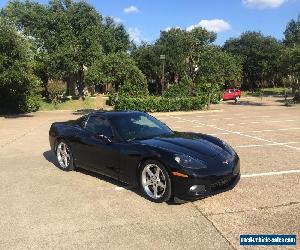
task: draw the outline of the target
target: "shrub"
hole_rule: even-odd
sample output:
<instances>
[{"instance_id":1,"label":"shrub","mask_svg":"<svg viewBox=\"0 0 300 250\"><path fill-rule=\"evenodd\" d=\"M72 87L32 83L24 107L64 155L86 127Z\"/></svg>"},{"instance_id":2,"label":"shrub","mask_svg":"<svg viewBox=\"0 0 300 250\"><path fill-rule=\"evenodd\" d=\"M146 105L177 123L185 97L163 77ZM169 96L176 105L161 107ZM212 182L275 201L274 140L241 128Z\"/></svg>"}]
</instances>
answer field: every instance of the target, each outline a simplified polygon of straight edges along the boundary
<instances>
[{"instance_id":1,"label":"shrub","mask_svg":"<svg viewBox=\"0 0 300 250\"><path fill-rule=\"evenodd\" d=\"M185 76L186 77L183 77L181 81L172 85L169 89L165 91L164 96L165 97L169 98L174 97L179 97L196 96L198 95L195 84L189 77Z\"/></svg>"},{"instance_id":2,"label":"shrub","mask_svg":"<svg viewBox=\"0 0 300 250\"><path fill-rule=\"evenodd\" d=\"M33 53L30 48L29 42L21 35L17 32L15 28L4 20L0 18L0 113L6 113L27 112L36 111L39 106L39 90L40 82L34 74L33 70L34 66Z\"/></svg>"},{"instance_id":3,"label":"shrub","mask_svg":"<svg viewBox=\"0 0 300 250\"><path fill-rule=\"evenodd\" d=\"M115 102L115 110L136 110L148 112L160 112L179 111L198 110L204 108L207 102L207 98L205 96L191 97L186 97L172 98L160 97L151 96L147 97L141 97L137 98L125 97L120 97L118 101Z\"/></svg>"},{"instance_id":4,"label":"shrub","mask_svg":"<svg viewBox=\"0 0 300 250\"><path fill-rule=\"evenodd\" d=\"M49 98L54 105L61 102L66 91L66 84L64 81L58 80L50 80L48 83L47 87L49 94Z\"/></svg>"}]
</instances>

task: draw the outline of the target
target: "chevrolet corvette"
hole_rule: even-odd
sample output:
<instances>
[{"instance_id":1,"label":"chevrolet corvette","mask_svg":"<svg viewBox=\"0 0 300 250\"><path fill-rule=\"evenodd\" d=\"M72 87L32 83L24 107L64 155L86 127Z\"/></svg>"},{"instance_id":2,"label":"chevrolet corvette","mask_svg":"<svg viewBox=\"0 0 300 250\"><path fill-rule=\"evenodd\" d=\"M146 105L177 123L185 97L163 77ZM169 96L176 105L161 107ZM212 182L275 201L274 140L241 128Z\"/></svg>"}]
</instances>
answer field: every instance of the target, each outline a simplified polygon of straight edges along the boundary
<instances>
[{"instance_id":1,"label":"chevrolet corvette","mask_svg":"<svg viewBox=\"0 0 300 250\"><path fill-rule=\"evenodd\" d=\"M239 157L232 147L220 139L206 134L187 132L177 132L172 130L166 125L147 113L136 111L113 111L109 112L94 112L83 116L78 119L64 122L56 122L52 124L49 133L50 146L57 159L59 168L66 171L70 171L76 168L82 168L105 175L132 186L139 187L144 196L148 199L155 202L165 202L175 197L181 200L193 200L228 190L234 187L239 180L240 172L240 162Z\"/></svg>"}]
</instances>

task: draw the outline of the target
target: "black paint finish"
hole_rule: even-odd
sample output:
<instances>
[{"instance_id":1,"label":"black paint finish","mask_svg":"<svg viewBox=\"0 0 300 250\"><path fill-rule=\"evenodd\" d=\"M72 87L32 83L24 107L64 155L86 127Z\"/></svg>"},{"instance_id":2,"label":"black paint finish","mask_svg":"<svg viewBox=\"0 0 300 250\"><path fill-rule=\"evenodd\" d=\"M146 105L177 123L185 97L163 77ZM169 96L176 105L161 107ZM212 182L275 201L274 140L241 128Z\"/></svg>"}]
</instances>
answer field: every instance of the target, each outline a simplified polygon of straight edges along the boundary
<instances>
[{"instance_id":1,"label":"black paint finish","mask_svg":"<svg viewBox=\"0 0 300 250\"><path fill-rule=\"evenodd\" d=\"M112 112L95 112L80 118L74 121L60 122L53 123L49 132L49 138L51 149L55 152L55 145L61 139L66 140L72 150L74 161L76 167L84 168L98 173L112 177L120 181L134 186L138 186L139 167L146 159L153 159L162 163L166 168L171 178L173 195L181 199L189 200L210 195L233 188L239 179L240 171L240 163L239 158L235 151L228 145L216 137L198 133L182 133L173 131L164 125L164 129L169 132L152 137L142 138L136 138L129 140L122 138L119 132L114 125L115 120L139 116L145 116L153 120L158 122L155 118L145 113L136 111L127 111L123 112L115 111ZM111 134L103 136L87 130L87 124L91 116L101 117L106 125L111 127ZM195 166L192 168L185 167L179 164L175 159L175 155L185 155L202 161L206 165L206 169ZM190 191L190 187L194 185L199 185L205 189L195 192ZM173 175L172 172L179 172L189 177L185 178Z\"/></svg>"}]
</instances>

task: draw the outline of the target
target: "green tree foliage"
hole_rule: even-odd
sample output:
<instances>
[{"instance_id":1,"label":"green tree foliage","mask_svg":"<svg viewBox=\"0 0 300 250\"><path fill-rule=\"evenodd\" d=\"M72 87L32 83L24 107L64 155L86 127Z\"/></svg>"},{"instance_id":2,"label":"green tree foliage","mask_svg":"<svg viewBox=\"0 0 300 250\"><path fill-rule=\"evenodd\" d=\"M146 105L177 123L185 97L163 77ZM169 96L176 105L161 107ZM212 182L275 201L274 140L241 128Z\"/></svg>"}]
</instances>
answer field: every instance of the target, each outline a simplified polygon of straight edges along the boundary
<instances>
[{"instance_id":1,"label":"green tree foliage","mask_svg":"<svg viewBox=\"0 0 300 250\"><path fill-rule=\"evenodd\" d=\"M101 14L96 11L94 7L83 1L76 2L69 0L53 0L46 5L35 2L29 1L22 2L18 1L11 1L2 13L16 22L20 30L23 30L26 35L33 37L36 42L37 54L38 61L40 61L39 73L45 77L45 81L50 78L67 80L68 84L77 82L80 95L82 95L85 82L85 69L87 69L105 53L115 52L121 50L126 50L129 46L129 38L123 26L115 24L112 19L106 19L103 21Z\"/></svg>"},{"instance_id":2,"label":"green tree foliage","mask_svg":"<svg viewBox=\"0 0 300 250\"><path fill-rule=\"evenodd\" d=\"M162 74L161 67L160 55L165 55L166 59L165 64L166 80L171 83L176 82L187 73L189 73L191 64L193 59L193 55L195 51L199 51L203 46L212 43L216 38L216 34L212 32L209 32L204 29L199 27L192 30L193 31L188 31L178 28L173 28L168 31L161 31L160 36L153 45L143 44L133 50L132 55L145 75L146 75L148 80L156 80L160 79Z\"/></svg>"},{"instance_id":3,"label":"green tree foliage","mask_svg":"<svg viewBox=\"0 0 300 250\"><path fill-rule=\"evenodd\" d=\"M182 78L178 84L174 84L164 95L169 97L174 96L198 96L204 93L208 93L208 95L212 97L213 102L219 101L220 96L219 95L220 91L223 87L226 80L232 81L240 79L242 74L242 67L240 59L230 54L223 51L219 47L211 45L202 46L201 51L195 51L193 55L193 62L196 66L191 74L193 76L191 77L187 74Z\"/></svg>"},{"instance_id":4,"label":"green tree foliage","mask_svg":"<svg viewBox=\"0 0 300 250\"><path fill-rule=\"evenodd\" d=\"M249 31L242 34L239 38L231 39L227 40L224 45L224 50L238 56L241 56L243 60L243 84L251 89L255 88L269 82L273 83L275 81L280 77L277 73L280 66L280 59L279 61L282 46L274 37L265 36L259 32L251 32Z\"/></svg>"},{"instance_id":5,"label":"green tree foliage","mask_svg":"<svg viewBox=\"0 0 300 250\"><path fill-rule=\"evenodd\" d=\"M147 84L145 76L137 66L134 60L127 54L123 52L118 53L111 53L106 56L104 56L93 64L88 71L87 77L89 81L100 84L105 83L112 83L114 87L121 95L138 96L142 96L148 94Z\"/></svg>"},{"instance_id":6,"label":"green tree foliage","mask_svg":"<svg viewBox=\"0 0 300 250\"><path fill-rule=\"evenodd\" d=\"M151 44L146 43L142 43L139 47L134 46L131 52L131 55L137 63L138 66L146 77L148 81L149 87L149 91L150 89L152 93L157 92L157 86L152 86L151 83L154 82L158 83L161 75L161 63L159 57L159 52L158 52L156 47Z\"/></svg>"},{"instance_id":7,"label":"green tree foliage","mask_svg":"<svg viewBox=\"0 0 300 250\"><path fill-rule=\"evenodd\" d=\"M35 76L33 71L34 67L33 53L30 49L30 44L22 34L17 32L16 28L1 17L0 19L0 113L13 112L28 112L37 110L39 106L39 101L38 90L40 82L38 80Z\"/></svg>"},{"instance_id":8,"label":"green tree foliage","mask_svg":"<svg viewBox=\"0 0 300 250\"><path fill-rule=\"evenodd\" d=\"M212 45L216 38L216 34L199 27L189 31L178 28L174 28L167 31L162 31L159 38L153 45L144 43L132 50L132 55L149 81L154 80L159 85L162 74L162 63L160 59L160 55L166 55L165 66L166 81L173 85L165 94L165 96L176 96L187 95L192 96L197 95L202 91L207 91L207 84L215 87L213 91L218 91L223 84L225 80L230 80L239 79L241 75L241 67L240 60L236 57L224 52L219 48Z\"/></svg>"},{"instance_id":9,"label":"green tree foliage","mask_svg":"<svg viewBox=\"0 0 300 250\"><path fill-rule=\"evenodd\" d=\"M125 29L124 25L122 24L118 24L114 22L113 18L109 17L105 17L107 18L104 18L104 24L102 36L102 44L103 50L105 54L112 53L116 53L122 51L126 52L129 48L130 43L129 42L129 36Z\"/></svg>"},{"instance_id":10,"label":"green tree foliage","mask_svg":"<svg viewBox=\"0 0 300 250\"><path fill-rule=\"evenodd\" d=\"M292 19L287 25L286 29L284 32L285 37L284 41L285 45L290 46L295 45L299 45L300 43L300 15L299 15L297 20Z\"/></svg>"}]
</instances>

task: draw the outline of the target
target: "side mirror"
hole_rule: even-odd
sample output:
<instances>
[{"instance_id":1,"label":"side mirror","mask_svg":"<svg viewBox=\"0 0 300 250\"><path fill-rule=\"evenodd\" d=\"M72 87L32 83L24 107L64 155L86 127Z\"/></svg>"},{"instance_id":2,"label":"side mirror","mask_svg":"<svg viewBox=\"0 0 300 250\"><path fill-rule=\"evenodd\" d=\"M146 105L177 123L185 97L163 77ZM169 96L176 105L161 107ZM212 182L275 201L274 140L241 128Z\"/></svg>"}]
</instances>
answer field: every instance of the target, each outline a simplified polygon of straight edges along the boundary
<instances>
[{"instance_id":1,"label":"side mirror","mask_svg":"<svg viewBox=\"0 0 300 250\"><path fill-rule=\"evenodd\" d=\"M111 144L112 143L111 139L106 136L102 134L96 134L95 137L96 138L100 140L102 140L106 142L107 144Z\"/></svg>"}]
</instances>

